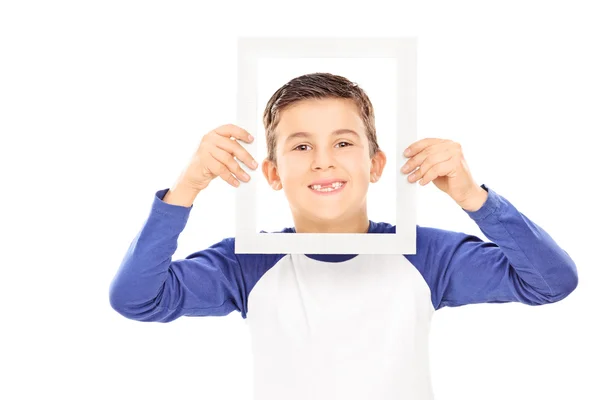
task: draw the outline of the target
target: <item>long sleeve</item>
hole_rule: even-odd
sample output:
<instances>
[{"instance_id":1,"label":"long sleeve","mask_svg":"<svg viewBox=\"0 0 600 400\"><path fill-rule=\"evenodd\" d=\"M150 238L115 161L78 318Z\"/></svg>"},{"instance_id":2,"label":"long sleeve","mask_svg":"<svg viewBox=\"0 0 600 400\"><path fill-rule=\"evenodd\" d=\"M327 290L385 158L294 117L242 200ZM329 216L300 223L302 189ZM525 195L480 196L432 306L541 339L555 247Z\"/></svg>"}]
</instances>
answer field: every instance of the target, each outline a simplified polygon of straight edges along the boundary
<instances>
[{"instance_id":1,"label":"long sleeve","mask_svg":"<svg viewBox=\"0 0 600 400\"><path fill-rule=\"evenodd\" d=\"M162 200L168 189L157 191L149 215L141 230L131 243L117 272L110 285L109 294L110 303L114 310L128 318L140 321L169 322L181 316L219 316L226 315L235 310L240 311L245 318L245 285L240 265L234 253L233 238L228 238L206 249L196 252L181 260L172 261L172 257L177 248L177 240L185 226L193 206L185 207L169 204Z\"/></svg>"},{"instance_id":2,"label":"long sleeve","mask_svg":"<svg viewBox=\"0 0 600 400\"><path fill-rule=\"evenodd\" d=\"M571 293L578 286L578 275L574 261L543 229L517 210L511 203L484 184L480 186L488 191L488 198L479 210L472 212L463 209L476 223L490 241L486 242L474 235L426 227L418 227L417 255L411 255L420 268L431 289L433 304L436 310L445 306L459 306L468 304L518 302L530 305L539 305L557 302Z\"/></svg>"}]
</instances>

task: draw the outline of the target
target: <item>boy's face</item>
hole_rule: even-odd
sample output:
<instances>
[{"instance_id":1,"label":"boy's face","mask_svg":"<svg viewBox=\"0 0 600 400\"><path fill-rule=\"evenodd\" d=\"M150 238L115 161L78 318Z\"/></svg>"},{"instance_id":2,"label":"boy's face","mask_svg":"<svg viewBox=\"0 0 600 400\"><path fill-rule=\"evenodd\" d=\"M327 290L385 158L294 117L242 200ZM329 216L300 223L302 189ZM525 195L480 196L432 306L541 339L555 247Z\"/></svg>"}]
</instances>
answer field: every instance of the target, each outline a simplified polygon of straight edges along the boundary
<instances>
[{"instance_id":1,"label":"boy's face","mask_svg":"<svg viewBox=\"0 0 600 400\"><path fill-rule=\"evenodd\" d=\"M296 225L301 222L304 226L335 225L336 221L344 223L366 216L366 199L369 183L375 182L380 178L385 162L385 154L380 151L373 159L369 159L369 144L364 125L354 102L349 99L328 98L304 100L289 106L281 112L279 124L276 128L277 142L276 152L277 166L267 160L263 161L263 172L269 183L276 190L283 189L288 200ZM320 190L311 185L320 180L332 180L344 183L342 187L333 186L331 191L325 192L330 185L322 184Z\"/></svg>"}]
</instances>

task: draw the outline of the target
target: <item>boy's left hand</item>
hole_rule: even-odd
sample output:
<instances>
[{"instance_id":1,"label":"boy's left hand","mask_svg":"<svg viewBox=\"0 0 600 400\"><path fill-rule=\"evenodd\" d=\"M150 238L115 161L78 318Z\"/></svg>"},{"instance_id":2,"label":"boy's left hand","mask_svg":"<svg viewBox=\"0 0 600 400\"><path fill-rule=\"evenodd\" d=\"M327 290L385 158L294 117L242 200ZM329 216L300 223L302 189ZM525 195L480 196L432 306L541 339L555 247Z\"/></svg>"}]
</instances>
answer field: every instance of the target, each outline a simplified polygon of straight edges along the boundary
<instances>
[{"instance_id":1,"label":"boy's left hand","mask_svg":"<svg viewBox=\"0 0 600 400\"><path fill-rule=\"evenodd\" d=\"M479 186L474 180L470 172L459 143L449 140L433 138L426 138L413 143L404 151L404 156L410 157L401 170L405 174L415 171L408 178L409 182L417 182L420 178L422 187L432 181L439 189L446 193L463 208L469 210L478 210L487 198L487 191ZM414 171L418 166L418 170Z\"/></svg>"}]
</instances>

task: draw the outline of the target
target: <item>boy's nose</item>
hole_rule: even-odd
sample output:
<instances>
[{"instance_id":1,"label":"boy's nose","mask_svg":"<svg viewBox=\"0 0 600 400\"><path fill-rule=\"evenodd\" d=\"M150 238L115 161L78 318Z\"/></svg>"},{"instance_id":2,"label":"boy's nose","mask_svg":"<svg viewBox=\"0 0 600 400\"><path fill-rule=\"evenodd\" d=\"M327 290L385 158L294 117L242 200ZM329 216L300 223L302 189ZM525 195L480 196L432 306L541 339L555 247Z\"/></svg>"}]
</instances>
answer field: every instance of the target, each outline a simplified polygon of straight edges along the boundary
<instances>
[{"instance_id":1,"label":"boy's nose","mask_svg":"<svg viewBox=\"0 0 600 400\"><path fill-rule=\"evenodd\" d=\"M335 162L334 158L330 152L326 151L314 151L314 157L312 161L312 169L326 169L335 166Z\"/></svg>"},{"instance_id":2,"label":"boy's nose","mask_svg":"<svg viewBox=\"0 0 600 400\"><path fill-rule=\"evenodd\" d=\"M332 162L319 162L315 161L312 165L312 169L328 169L333 167L336 165Z\"/></svg>"}]
</instances>

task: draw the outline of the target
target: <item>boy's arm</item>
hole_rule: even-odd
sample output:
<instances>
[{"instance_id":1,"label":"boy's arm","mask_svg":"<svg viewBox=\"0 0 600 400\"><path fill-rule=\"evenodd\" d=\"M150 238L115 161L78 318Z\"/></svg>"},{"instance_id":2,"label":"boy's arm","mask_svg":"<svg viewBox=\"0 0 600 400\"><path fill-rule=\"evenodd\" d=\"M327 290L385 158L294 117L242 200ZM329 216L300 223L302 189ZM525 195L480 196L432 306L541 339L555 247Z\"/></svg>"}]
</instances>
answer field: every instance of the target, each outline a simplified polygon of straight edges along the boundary
<instances>
[{"instance_id":1,"label":"boy's arm","mask_svg":"<svg viewBox=\"0 0 600 400\"><path fill-rule=\"evenodd\" d=\"M417 255L407 255L407 259L415 256L432 291L432 301L435 308L481 303L519 302L530 305L539 305L555 302L564 298L574 290L578 283L577 269L572 259L544 230L518 211L512 204L485 185L480 186L489 192L488 198L480 209L472 212L464 210L478 225L490 242L485 242L476 236L433 228L418 227Z\"/></svg>"},{"instance_id":2,"label":"boy's arm","mask_svg":"<svg viewBox=\"0 0 600 400\"><path fill-rule=\"evenodd\" d=\"M110 286L110 303L115 310L127 318L143 321L169 322L181 316L224 316L237 309L245 318L246 291L241 269L234 252L233 238L226 239L206 249L192 254L181 260L172 261L172 257L177 248L177 240L186 225L192 206L186 207L167 203L162 200L169 189L163 189L156 193L149 215L143 227L131 244Z\"/></svg>"}]
</instances>

